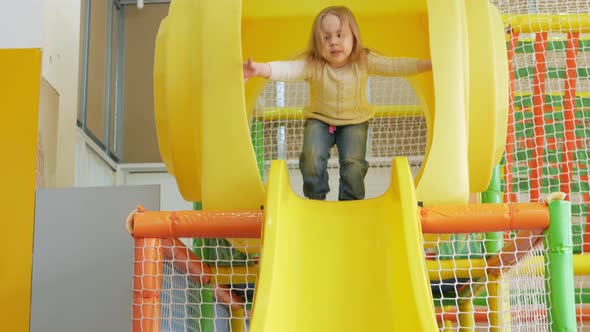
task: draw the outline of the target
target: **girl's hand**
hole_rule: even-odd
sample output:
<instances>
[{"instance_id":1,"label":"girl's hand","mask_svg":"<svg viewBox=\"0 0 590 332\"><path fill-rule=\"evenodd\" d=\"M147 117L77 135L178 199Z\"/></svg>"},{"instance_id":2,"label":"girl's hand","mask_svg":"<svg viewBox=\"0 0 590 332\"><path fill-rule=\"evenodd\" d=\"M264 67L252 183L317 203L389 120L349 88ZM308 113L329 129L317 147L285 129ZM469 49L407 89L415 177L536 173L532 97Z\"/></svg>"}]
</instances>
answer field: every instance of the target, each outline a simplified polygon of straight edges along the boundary
<instances>
[{"instance_id":1,"label":"girl's hand","mask_svg":"<svg viewBox=\"0 0 590 332\"><path fill-rule=\"evenodd\" d=\"M257 76L258 74L255 64L251 58L248 58L248 61L243 63L243 74L244 82L253 77Z\"/></svg>"},{"instance_id":2,"label":"girl's hand","mask_svg":"<svg viewBox=\"0 0 590 332\"><path fill-rule=\"evenodd\" d=\"M431 71L432 69L432 64L430 60L419 60L417 65L418 71L418 72L422 72Z\"/></svg>"}]
</instances>

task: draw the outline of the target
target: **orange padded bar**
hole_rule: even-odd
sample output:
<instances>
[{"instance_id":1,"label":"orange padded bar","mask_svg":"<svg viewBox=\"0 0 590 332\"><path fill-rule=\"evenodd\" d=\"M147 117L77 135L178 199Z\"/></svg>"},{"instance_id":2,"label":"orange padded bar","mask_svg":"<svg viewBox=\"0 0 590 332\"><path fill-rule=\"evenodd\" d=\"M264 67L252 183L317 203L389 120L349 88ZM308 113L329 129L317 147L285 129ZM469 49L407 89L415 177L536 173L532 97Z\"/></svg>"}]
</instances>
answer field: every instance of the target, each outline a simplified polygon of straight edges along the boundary
<instances>
[{"instance_id":1,"label":"orange padded bar","mask_svg":"<svg viewBox=\"0 0 590 332\"><path fill-rule=\"evenodd\" d=\"M433 206L421 209L422 229L423 233L463 233L490 232L512 230L542 230L549 227L549 214L547 206L543 203L514 203L512 204L477 204ZM190 237L211 238L260 238L264 215L262 211L255 210L249 211L224 212L216 211L185 211L173 212L145 211L140 208L133 216L132 226L134 238L143 238Z\"/></svg>"},{"instance_id":2,"label":"orange padded bar","mask_svg":"<svg viewBox=\"0 0 590 332\"><path fill-rule=\"evenodd\" d=\"M262 211L238 211L234 212L228 211L224 212L212 211L181 211L173 212L151 211L145 211L139 208L133 217L133 235L135 238L172 237L189 237L212 238L228 237L229 238L260 238L262 225L264 216Z\"/></svg>"},{"instance_id":3,"label":"orange padded bar","mask_svg":"<svg viewBox=\"0 0 590 332\"><path fill-rule=\"evenodd\" d=\"M422 229L423 233L460 233L491 232L513 230L536 230L549 228L549 214L547 206L543 203L519 203L517 204L476 204L435 206L421 209Z\"/></svg>"},{"instance_id":4,"label":"orange padded bar","mask_svg":"<svg viewBox=\"0 0 590 332\"><path fill-rule=\"evenodd\" d=\"M133 319L132 332L151 331L160 332L160 314L161 310L160 295L160 289L162 273L163 269L161 255L161 240L156 238L135 240L134 259L133 294Z\"/></svg>"}]
</instances>

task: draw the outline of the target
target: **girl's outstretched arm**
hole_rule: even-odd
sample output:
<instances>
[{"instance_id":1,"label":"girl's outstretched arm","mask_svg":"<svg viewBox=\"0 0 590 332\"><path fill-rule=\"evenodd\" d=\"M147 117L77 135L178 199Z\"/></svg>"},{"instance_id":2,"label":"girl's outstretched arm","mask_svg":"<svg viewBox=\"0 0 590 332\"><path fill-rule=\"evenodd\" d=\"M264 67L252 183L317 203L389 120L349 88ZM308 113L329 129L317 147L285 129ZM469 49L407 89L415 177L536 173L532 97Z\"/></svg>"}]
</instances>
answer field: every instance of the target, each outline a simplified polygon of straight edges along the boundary
<instances>
[{"instance_id":1,"label":"girl's outstretched arm","mask_svg":"<svg viewBox=\"0 0 590 332\"><path fill-rule=\"evenodd\" d=\"M243 77L245 81L253 77L260 77L269 78L271 73L271 66L267 63L259 63L255 62L249 57L248 61L243 63Z\"/></svg>"},{"instance_id":2,"label":"girl's outstretched arm","mask_svg":"<svg viewBox=\"0 0 590 332\"><path fill-rule=\"evenodd\" d=\"M367 54L368 70L369 75L386 76L409 76L431 70L431 60L422 60L414 58L388 57L371 52Z\"/></svg>"}]
</instances>

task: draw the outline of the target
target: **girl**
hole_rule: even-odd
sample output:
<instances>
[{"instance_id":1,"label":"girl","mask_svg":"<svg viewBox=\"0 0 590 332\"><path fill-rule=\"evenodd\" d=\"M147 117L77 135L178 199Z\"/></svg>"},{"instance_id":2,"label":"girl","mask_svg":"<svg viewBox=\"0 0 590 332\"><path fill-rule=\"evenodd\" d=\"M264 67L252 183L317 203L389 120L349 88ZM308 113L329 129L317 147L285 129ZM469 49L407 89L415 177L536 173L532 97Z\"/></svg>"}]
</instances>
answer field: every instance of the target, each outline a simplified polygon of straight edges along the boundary
<instances>
[{"instance_id":1,"label":"girl","mask_svg":"<svg viewBox=\"0 0 590 332\"><path fill-rule=\"evenodd\" d=\"M391 58L378 55L363 47L357 22L351 11L345 6L332 6L322 10L314 20L309 45L302 60L281 62L257 63L249 59L243 65L244 81L256 75L278 81L308 80L310 87L310 97L309 104L304 110L305 123L303 146L299 165L304 181L303 190L305 196L311 199L323 200L329 191L327 167L330 149L335 143L339 153L340 173L339 200L352 200L363 199L365 195L364 180L369 164L365 159L368 121L375 114L366 98L366 83L369 75L390 76L405 76L431 70L431 61L406 58Z\"/></svg>"}]
</instances>

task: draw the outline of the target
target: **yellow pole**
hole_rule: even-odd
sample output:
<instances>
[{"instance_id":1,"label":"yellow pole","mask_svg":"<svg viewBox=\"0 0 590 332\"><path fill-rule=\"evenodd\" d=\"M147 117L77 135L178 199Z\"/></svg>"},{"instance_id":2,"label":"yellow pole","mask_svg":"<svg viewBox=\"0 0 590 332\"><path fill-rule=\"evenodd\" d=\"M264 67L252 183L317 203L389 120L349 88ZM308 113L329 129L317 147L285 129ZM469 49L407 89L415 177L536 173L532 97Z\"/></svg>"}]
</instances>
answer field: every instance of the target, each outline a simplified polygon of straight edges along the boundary
<instances>
[{"instance_id":1,"label":"yellow pole","mask_svg":"<svg viewBox=\"0 0 590 332\"><path fill-rule=\"evenodd\" d=\"M573 256L574 268L574 275L578 276L585 275L590 275L590 255L586 254L579 254Z\"/></svg>"},{"instance_id":2,"label":"yellow pole","mask_svg":"<svg viewBox=\"0 0 590 332\"><path fill-rule=\"evenodd\" d=\"M246 317L244 309L240 308L241 309L234 308L230 305L231 317L231 322L232 332L244 332L245 330L245 323Z\"/></svg>"},{"instance_id":3,"label":"yellow pole","mask_svg":"<svg viewBox=\"0 0 590 332\"><path fill-rule=\"evenodd\" d=\"M492 275L488 275L489 280L488 289L488 295L489 319L490 331L500 331L507 332L511 330L510 324L511 320L509 299L504 297L505 292L508 292L507 285L500 276Z\"/></svg>"},{"instance_id":4,"label":"yellow pole","mask_svg":"<svg viewBox=\"0 0 590 332\"><path fill-rule=\"evenodd\" d=\"M41 50L32 48L21 49L0 49L0 108L2 119L0 123L0 148L3 158L0 168L0 175L2 187L2 196L0 200L4 208L0 220L0 227L10 232L0 242L0 283L2 297L6 299L0 303L0 310L2 317L2 331L29 331L31 287L33 233L35 198L35 184L37 149L37 133L41 61Z\"/></svg>"},{"instance_id":5,"label":"yellow pole","mask_svg":"<svg viewBox=\"0 0 590 332\"><path fill-rule=\"evenodd\" d=\"M464 332L474 331L475 325L473 298L469 296L469 298L460 299L458 308L459 314L459 331Z\"/></svg>"},{"instance_id":6,"label":"yellow pole","mask_svg":"<svg viewBox=\"0 0 590 332\"><path fill-rule=\"evenodd\" d=\"M503 20L506 27L510 26L515 33L534 33L543 31L562 32L577 32L586 33L590 32L590 14L584 13L576 13L574 14L526 14L515 15L507 14L503 15Z\"/></svg>"},{"instance_id":7,"label":"yellow pole","mask_svg":"<svg viewBox=\"0 0 590 332\"><path fill-rule=\"evenodd\" d=\"M449 320L444 320L443 325L443 331L450 331L454 330L455 324L455 323Z\"/></svg>"}]
</instances>

